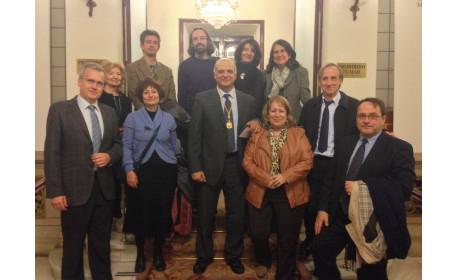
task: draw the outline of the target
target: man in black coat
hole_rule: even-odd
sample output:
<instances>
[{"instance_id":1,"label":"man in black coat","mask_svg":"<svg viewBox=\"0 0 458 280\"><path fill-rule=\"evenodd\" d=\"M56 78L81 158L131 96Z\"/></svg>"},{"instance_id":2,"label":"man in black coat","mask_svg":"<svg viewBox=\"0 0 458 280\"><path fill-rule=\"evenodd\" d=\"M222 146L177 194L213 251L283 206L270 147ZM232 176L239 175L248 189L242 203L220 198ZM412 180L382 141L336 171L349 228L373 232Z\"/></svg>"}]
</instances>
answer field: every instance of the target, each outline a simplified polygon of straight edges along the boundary
<instances>
[{"instance_id":1,"label":"man in black coat","mask_svg":"<svg viewBox=\"0 0 458 280\"><path fill-rule=\"evenodd\" d=\"M226 237L224 255L227 263L235 273L241 274L245 270L240 260L243 250L243 240L244 228L243 224L245 203L244 198L245 187L243 183L241 163L245 141L239 136L246 126L252 126L257 121L252 121L255 117L255 101L253 97L235 89L236 70L235 63L232 59L223 58L217 61L214 67L214 77L218 87L197 94L193 107L189 135L189 159L192 178L197 184L198 213L196 251L198 259L194 267L194 273L199 274L203 273L214 257L212 236L218 199L222 188L224 193L226 210Z\"/></svg>"},{"instance_id":2,"label":"man in black coat","mask_svg":"<svg viewBox=\"0 0 458 280\"><path fill-rule=\"evenodd\" d=\"M306 238L301 244L299 251L299 259L304 260L311 254L311 246L314 236L314 224L317 212L318 203L324 183L324 179L329 169L331 160L334 155L334 147L344 136L348 135L357 134L356 123L355 117L357 100L347 95L340 90L343 80L343 71L339 66L333 63L329 63L322 67L318 74L318 79L321 90L321 94L308 101L303 107L299 121L299 125L303 126L314 153L314 166L308 177L311 193L309 202L306 206L304 218L304 223L306 230Z\"/></svg>"},{"instance_id":3,"label":"man in black coat","mask_svg":"<svg viewBox=\"0 0 458 280\"><path fill-rule=\"evenodd\" d=\"M88 249L89 263L93 279L112 279L110 257L110 238L113 209L113 201L115 197L115 186L112 165L121 159L121 148L118 136L117 118L114 109L106 105L97 102L102 92L104 84L104 71L99 64L87 64L79 75L78 84L80 91L79 95L71 100L55 103L50 107L47 120L45 147L45 170L47 197L51 199L52 206L61 211L61 222L63 241L62 279L84 279L83 264L83 250L86 234L88 238Z\"/></svg>"},{"instance_id":4,"label":"man in black coat","mask_svg":"<svg viewBox=\"0 0 458 280\"><path fill-rule=\"evenodd\" d=\"M367 185L374 210L375 217L381 228L387 248L384 257L378 262L371 264L364 263L357 271L358 279L372 280L377 279L387 279L386 269L387 259L392 258L405 258L410 246L410 239L407 229L404 201L408 199L415 181L413 148L409 143L389 135L383 132L385 121L385 106L381 100L374 98L366 98L358 103L357 112L357 127L360 134L345 137L337 144L331 170L328 174L319 205L319 210L315 225L316 236L312 246L312 252L315 264L315 273L321 280L340 279L340 274L336 264L336 256L340 253L347 243L351 241L344 225L349 224L348 212L349 200L355 182L362 181Z\"/></svg>"}]
</instances>

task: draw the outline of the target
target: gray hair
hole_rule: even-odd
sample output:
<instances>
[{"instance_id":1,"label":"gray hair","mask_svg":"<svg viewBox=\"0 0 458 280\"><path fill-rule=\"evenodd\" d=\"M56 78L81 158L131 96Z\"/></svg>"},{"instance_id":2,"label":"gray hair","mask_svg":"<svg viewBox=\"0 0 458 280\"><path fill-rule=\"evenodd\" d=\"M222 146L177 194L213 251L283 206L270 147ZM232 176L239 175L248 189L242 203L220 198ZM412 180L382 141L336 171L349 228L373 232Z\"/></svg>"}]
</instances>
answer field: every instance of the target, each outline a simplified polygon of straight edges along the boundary
<instances>
[{"instance_id":1,"label":"gray hair","mask_svg":"<svg viewBox=\"0 0 458 280\"><path fill-rule=\"evenodd\" d=\"M104 69L101 65L97 63L94 63L90 62L92 63L87 63L83 65L83 67L79 73L78 78L79 79L83 79L84 74L87 69L91 69L96 71L104 73Z\"/></svg>"},{"instance_id":2,"label":"gray hair","mask_svg":"<svg viewBox=\"0 0 458 280\"><path fill-rule=\"evenodd\" d=\"M320 80L323 74L324 70L331 67L335 67L339 72L339 77L343 82L343 69L338 65L334 63L329 63L320 68L320 69L318 73L318 80Z\"/></svg>"},{"instance_id":3,"label":"gray hair","mask_svg":"<svg viewBox=\"0 0 458 280\"><path fill-rule=\"evenodd\" d=\"M217 69L217 68L221 62L225 61L229 61L233 66L234 74L237 74L237 70L235 60L231 58L225 57L218 59L214 65L213 72L216 73Z\"/></svg>"}]
</instances>

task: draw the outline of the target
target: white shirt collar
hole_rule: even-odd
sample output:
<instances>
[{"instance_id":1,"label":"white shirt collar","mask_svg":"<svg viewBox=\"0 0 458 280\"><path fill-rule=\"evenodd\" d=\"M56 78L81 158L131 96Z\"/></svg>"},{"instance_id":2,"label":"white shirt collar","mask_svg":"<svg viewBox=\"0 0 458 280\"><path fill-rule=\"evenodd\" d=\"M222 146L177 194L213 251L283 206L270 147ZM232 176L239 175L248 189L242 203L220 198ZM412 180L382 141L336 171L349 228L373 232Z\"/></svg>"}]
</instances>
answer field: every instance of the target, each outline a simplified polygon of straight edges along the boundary
<instances>
[{"instance_id":1,"label":"white shirt collar","mask_svg":"<svg viewBox=\"0 0 458 280\"><path fill-rule=\"evenodd\" d=\"M340 101L341 97L340 91L338 91L338 92L334 98L331 100L335 103L333 103L334 105L338 105ZM324 97L324 95L322 95L323 104L325 99L326 100Z\"/></svg>"},{"instance_id":2,"label":"white shirt collar","mask_svg":"<svg viewBox=\"0 0 458 280\"><path fill-rule=\"evenodd\" d=\"M234 87L228 92L223 91L222 89L217 86L217 91L220 96L220 98L224 98L224 94L230 94L231 98L234 99L236 95L235 87Z\"/></svg>"},{"instance_id":3,"label":"white shirt collar","mask_svg":"<svg viewBox=\"0 0 458 280\"><path fill-rule=\"evenodd\" d=\"M95 106L97 111L100 111L98 104L98 101L97 101L93 104L90 103L79 95L77 97L77 103L79 107L81 110L86 109L87 109L89 105L93 105Z\"/></svg>"}]
</instances>

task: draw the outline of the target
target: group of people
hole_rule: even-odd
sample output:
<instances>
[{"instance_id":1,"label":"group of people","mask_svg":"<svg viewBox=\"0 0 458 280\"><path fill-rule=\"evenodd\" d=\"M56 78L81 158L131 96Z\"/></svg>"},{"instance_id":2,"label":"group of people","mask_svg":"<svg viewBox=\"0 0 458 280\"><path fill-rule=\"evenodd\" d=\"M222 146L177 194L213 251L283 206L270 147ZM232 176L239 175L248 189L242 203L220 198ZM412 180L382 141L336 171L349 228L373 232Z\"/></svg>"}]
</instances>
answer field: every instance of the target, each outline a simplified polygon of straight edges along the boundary
<instances>
[{"instance_id":1,"label":"group of people","mask_svg":"<svg viewBox=\"0 0 458 280\"><path fill-rule=\"evenodd\" d=\"M384 103L375 97L358 101L339 90L343 81L342 69L331 62L320 69L317 77L322 92L311 99L307 70L296 61L296 53L287 41L280 39L273 43L266 71L262 73L258 67L262 54L257 42L252 39L244 40L235 50L235 59L211 57L214 48L207 30L196 27L190 34L188 52L190 57L179 64L177 95L171 69L156 59L160 47L160 34L148 29L139 36L143 57L124 68L116 63L85 65L78 77L79 94L71 100L55 103L49 108L45 145L45 174L47 181L47 194L54 208L61 210L63 242L62 279L83 279L83 244L87 234L89 262L93 279L112 279L110 261L110 236L112 217L120 217L121 184L126 187L124 232L134 233L137 250L135 269L138 279L147 279L152 270L164 271L166 267L163 246L172 226L171 207L176 186L179 159L184 158L196 193L197 226L195 274L203 274L214 259L213 234L217 204L220 192L224 193L226 212L226 234L224 257L227 264L234 273L243 275L245 268L241 261L246 215L259 278L267 273L273 262L269 241L273 229L277 235L276 279L295 279L297 261L312 255L315 263L315 274L321 279L341 279L335 258L346 245L348 260L357 266L358 279L386 279L386 260L395 257L405 257L410 244L403 202L408 198L415 179L413 153L411 145L383 132L386 115ZM299 236L302 220L306 229L306 238L299 246ZM127 83L127 96L120 92L124 79Z\"/></svg>"}]
</instances>

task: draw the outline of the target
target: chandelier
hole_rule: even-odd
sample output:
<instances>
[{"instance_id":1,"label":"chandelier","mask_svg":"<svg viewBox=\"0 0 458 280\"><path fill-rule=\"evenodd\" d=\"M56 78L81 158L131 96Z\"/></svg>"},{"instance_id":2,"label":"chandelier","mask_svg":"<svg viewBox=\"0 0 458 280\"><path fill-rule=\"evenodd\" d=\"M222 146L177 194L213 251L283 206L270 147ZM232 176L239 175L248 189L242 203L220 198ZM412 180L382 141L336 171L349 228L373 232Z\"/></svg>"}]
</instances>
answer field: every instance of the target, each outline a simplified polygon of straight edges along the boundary
<instances>
[{"instance_id":1,"label":"chandelier","mask_svg":"<svg viewBox=\"0 0 458 280\"><path fill-rule=\"evenodd\" d=\"M235 19L235 10L238 6L239 0L196 0L196 7L198 11L200 18L212 25L215 29L219 29L223 26L228 24Z\"/></svg>"}]
</instances>

